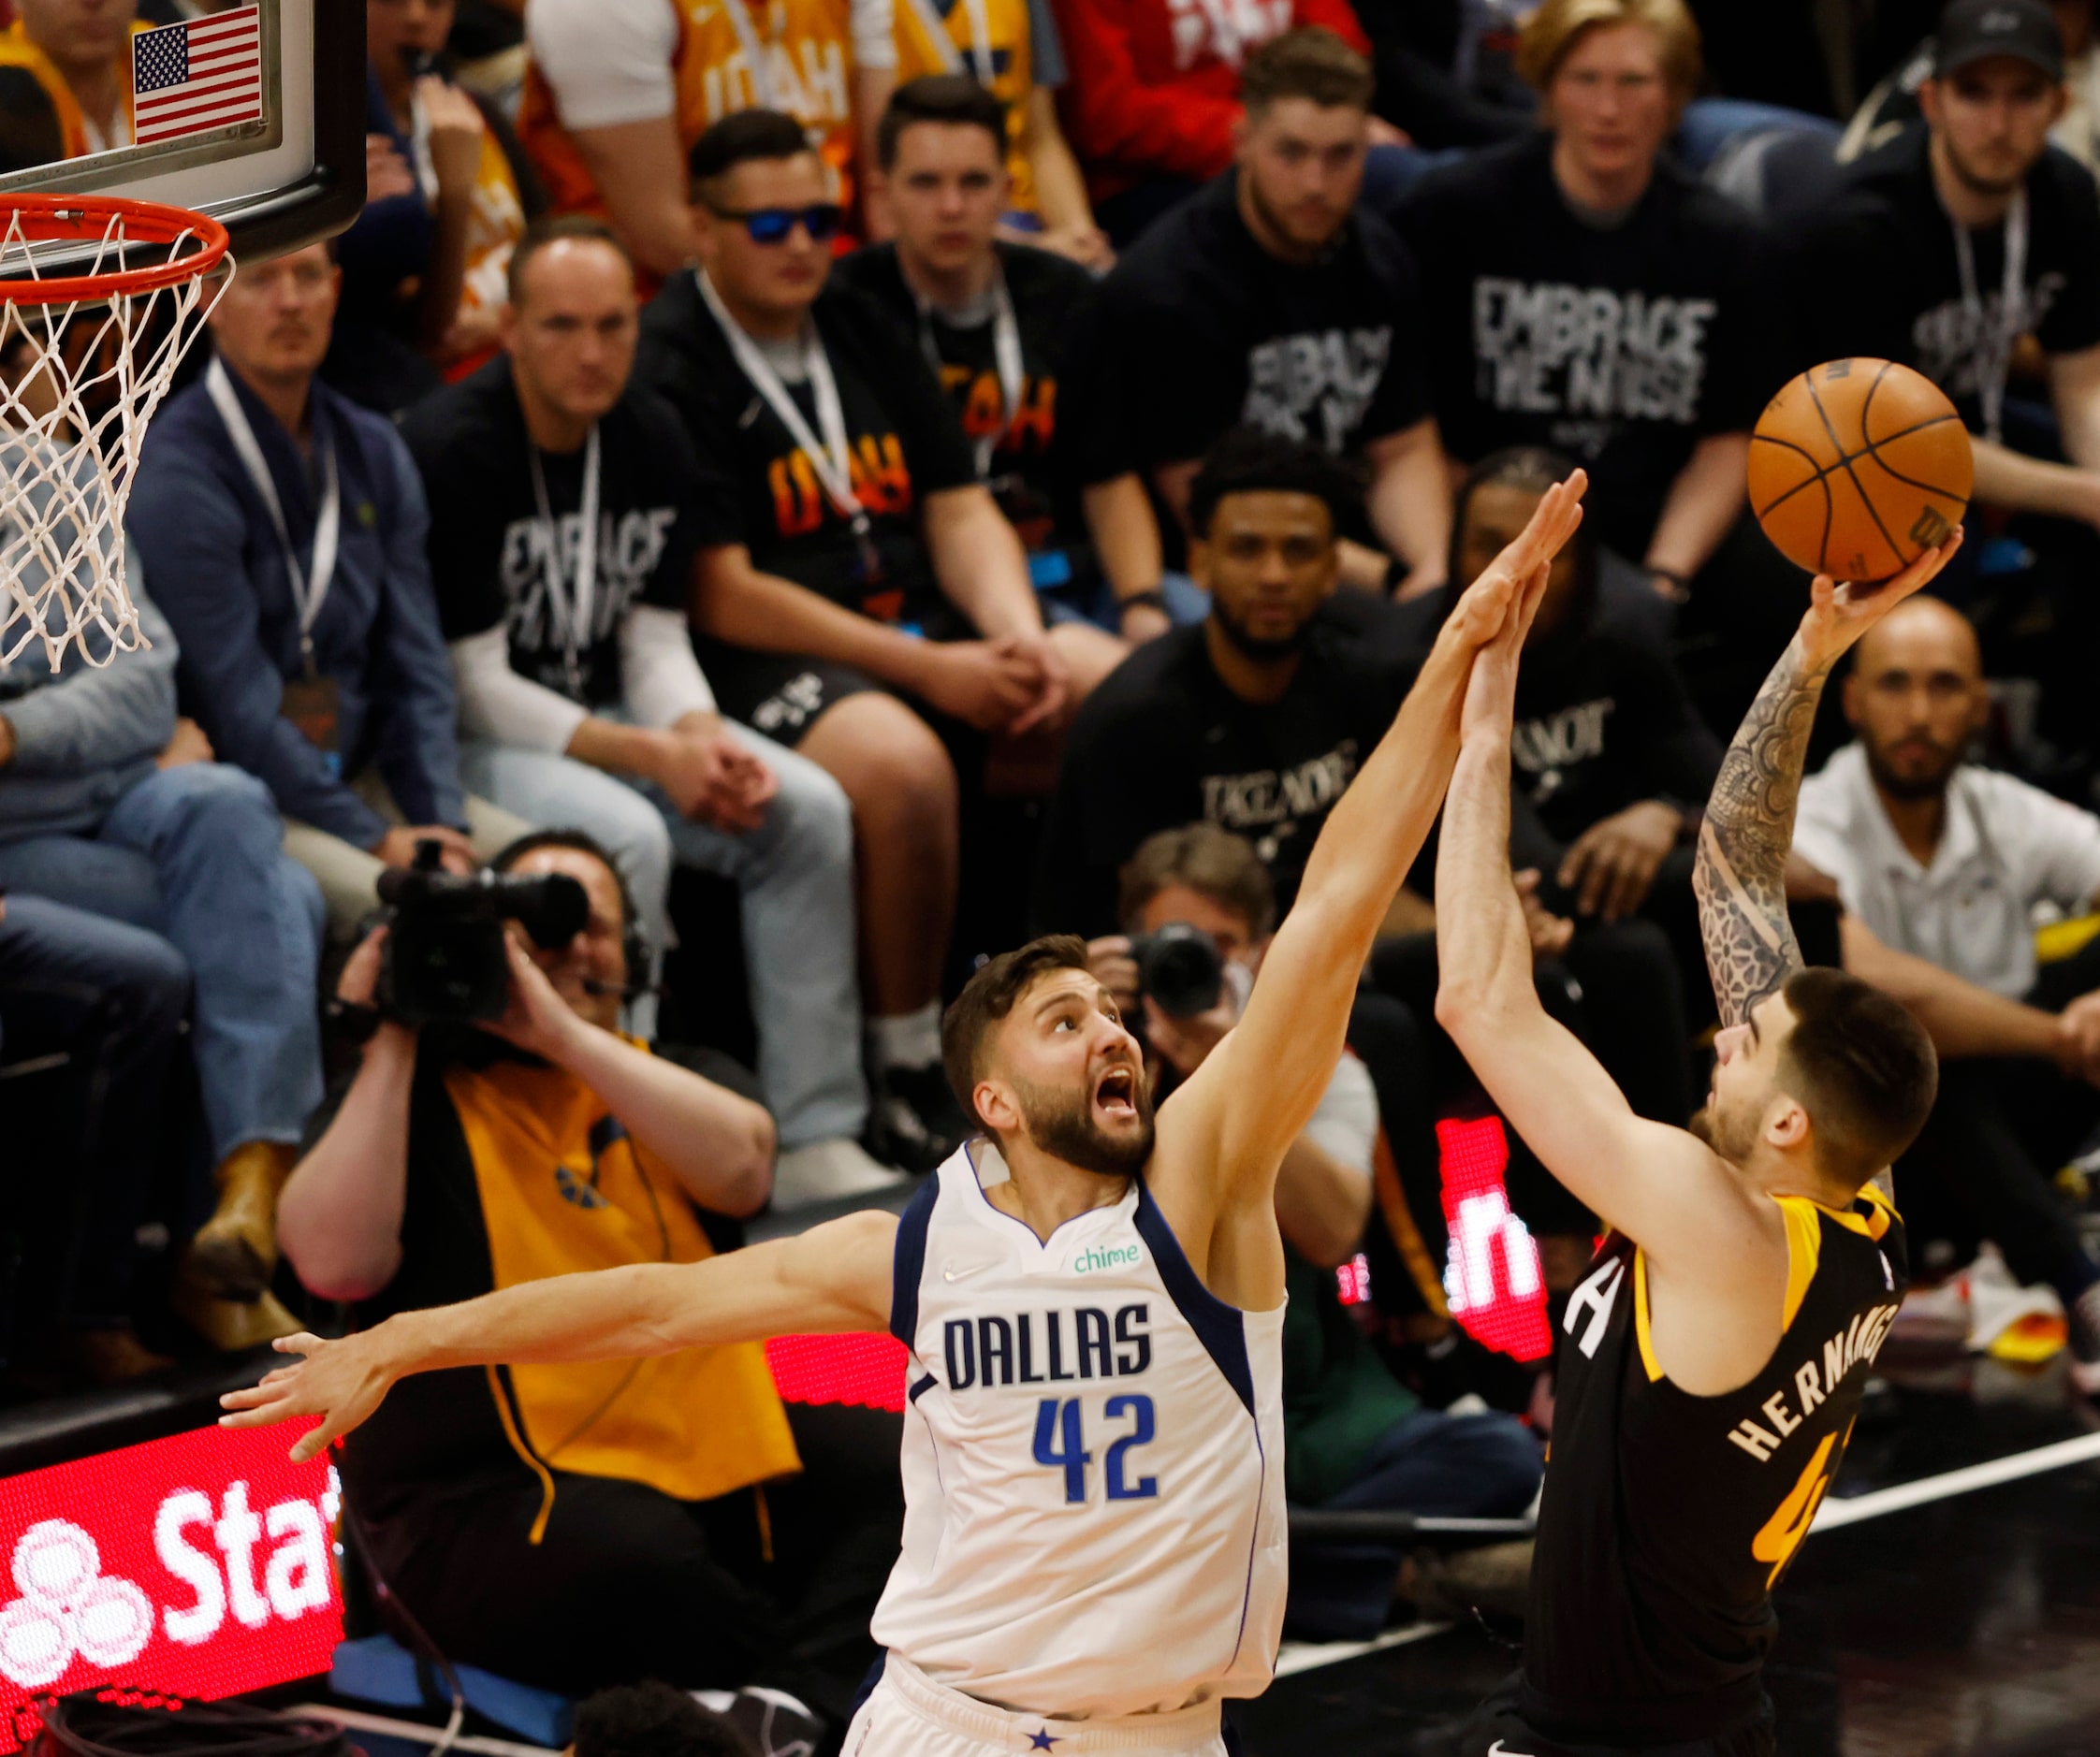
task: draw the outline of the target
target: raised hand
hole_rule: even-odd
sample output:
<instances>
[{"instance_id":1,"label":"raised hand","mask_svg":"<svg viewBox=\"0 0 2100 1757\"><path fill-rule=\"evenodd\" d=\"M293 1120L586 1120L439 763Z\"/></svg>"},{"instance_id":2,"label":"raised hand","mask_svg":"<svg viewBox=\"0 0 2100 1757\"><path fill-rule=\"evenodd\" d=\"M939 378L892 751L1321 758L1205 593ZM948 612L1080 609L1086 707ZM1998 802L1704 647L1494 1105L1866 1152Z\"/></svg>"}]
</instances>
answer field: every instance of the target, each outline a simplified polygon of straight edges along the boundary
<instances>
[{"instance_id":1,"label":"raised hand","mask_svg":"<svg viewBox=\"0 0 2100 1757\"><path fill-rule=\"evenodd\" d=\"M1964 531L1959 526L1944 543L1921 555L1910 567L1888 581L1865 585L1835 582L1830 575L1817 575L1812 583L1812 603L1801 628L1804 657L1812 663L1831 664L1902 601L1922 589L1948 564L1963 545Z\"/></svg>"},{"instance_id":2,"label":"raised hand","mask_svg":"<svg viewBox=\"0 0 2100 1757\"><path fill-rule=\"evenodd\" d=\"M1840 586L1828 576L1817 576L1801 627L1758 692L1724 758L1701 826L1693 878L1709 968L1723 1024L1736 1024L1803 964L1786 908L1785 873L1808 744L1823 687L1842 655L1895 605L1931 581L1959 549L1962 535L1959 530L1892 580L1875 587Z\"/></svg>"},{"instance_id":3,"label":"raised hand","mask_svg":"<svg viewBox=\"0 0 2100 1757\"><path fill-rule=\"evenodd\" d=\"M1582 518L1582 498L1589 483L1586 472L1578 468L1568 480L1550 488L1538 504L1525 529L1466 590L1438 637L1455 641L1467 649L1478 649L1500 635L1523 588L1535 585L1541 593L1553 561L1579 528Z\"/></svg>"},{"instance_id":4,"label":"raised hand","mask_svg":"<svg viewBox=\"0 0 2100 1757\"><path fill-rule=\"evenodd\" d=\"M1522 646L1532 626L1550 580L1553 559L1550 553L1516 588L1507 603L1500 630L1476 653L1462 714L1462 737L1483 735L1509 741L1513 726L1515 693Z\"/></svg>"},{"instance_id":5,"label":"raised hand","mask_svg":"<svg viewBox=\"0 0 2100 1757\"><path fill-rule=\"evenodd\" d=\"M280 1353L303 1357L298 1363L274 1369L255 1387L224 1394L219 1426L231 1429L255 1428L303 1417L320 1416L319 1424L299 1440L289 1453L293 1462L304 1462L370 1417L394 1382L377 1329L332 1342L304 1332L276 1341L272 1346Z\"/></svg>"}]
</instances>

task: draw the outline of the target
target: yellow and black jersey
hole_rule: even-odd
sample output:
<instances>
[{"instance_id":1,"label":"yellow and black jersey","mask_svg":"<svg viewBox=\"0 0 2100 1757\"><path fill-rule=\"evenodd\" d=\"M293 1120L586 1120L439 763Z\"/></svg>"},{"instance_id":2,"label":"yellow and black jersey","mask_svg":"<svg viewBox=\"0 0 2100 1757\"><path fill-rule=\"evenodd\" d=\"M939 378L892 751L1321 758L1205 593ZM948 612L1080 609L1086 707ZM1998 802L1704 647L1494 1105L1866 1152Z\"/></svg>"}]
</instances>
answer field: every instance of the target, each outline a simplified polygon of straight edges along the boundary
<instances>
[{"instance_id":1,"label":"yellow and black jersey","mask_svg":"<svg viewBox=\"0 0 2100 1757\"><path fill-rule=\"evenodd\" d=\"M1782 1197L1789 1261L1783 1336L1766 1366L1747 1386L1714 1398L1691 1395L1665 1378L1650 1344L1647 1259L1633 1241L1610 1235L1570 1299L1556 1352L1556 1416L1533 1571L1520 1705L1527 1723L1569 1738L1699 1739L1757 1712L1761 1666L1776 1630L1769 1595L1801 1544L1842 1459L1870 1367L1897 1314L1908 1274L1902 1221L1873 1185L1845 1211Z\"/></svg>"},{"instance_id":2,"label":"yellow and black jersey","mask_svg":"<svg viewBox=\"0 0 2100 1757\"><path fill-rule=\"evenodd\" d=\"M693 1263L715 1255L716 1246L673 1174L628 1134L599 1097L569 1075L475 1030L425 1030L412 1089L401 1265L386 1286L355 1310L360 1330L398 1312L427 1309L553 1275L650 1262ZM706 1501L800 1470L800 1461L761 1345L695 1347L642 1360L455 1369L411 1377L343 1445L338 1459L355 1507L376 1520L438 1498L532 1476L544 1488L538 1539L563 1473L639 1482L681 1501ZM691 1052L676 1058L748 1096L756 1082L723 1058ZM342 1100L339 1091L314 1124L317 1136Z\"/></svg>"}]
</instances>

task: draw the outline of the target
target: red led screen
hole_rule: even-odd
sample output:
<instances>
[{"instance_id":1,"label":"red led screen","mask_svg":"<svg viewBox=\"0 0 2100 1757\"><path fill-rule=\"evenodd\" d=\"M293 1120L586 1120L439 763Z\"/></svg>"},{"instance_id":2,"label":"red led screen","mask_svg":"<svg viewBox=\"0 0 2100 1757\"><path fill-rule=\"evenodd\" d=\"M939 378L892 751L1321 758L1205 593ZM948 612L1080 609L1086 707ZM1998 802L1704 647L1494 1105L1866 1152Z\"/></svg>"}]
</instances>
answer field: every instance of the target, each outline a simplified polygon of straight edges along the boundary
<instances>
[{"instance_id":1,"label":"red led screen","mask_svg":"<svg viewBox=\"0 0 2100 1757\"><path fill-rule=\"evenodd\" d=\"M210 1428L0 1480L0 1751L14 1750L17 1712L32 1699L120 1679L201 1699L229 1696L327 1671L343 1626L334 1564L335 1476L326 1460L293 1466L285 1458L297 1430L225 1430ZM904 1349L887 1334L779 1338L767 1354L783 1397L799 1402L853 1402L900 1410L903 1403Z\"/></svg>"},{"instance_id":2,"label":"red led screen","mask_svg":"<svg viewBox=\"0 0 2100 1757\"><path fill-rule=\"evenodd\" d=\"M141 1681L181 1694L216 1698L326 1670L341 1631L341 1606L330 1550L336 1505L333 1469L325 1460L291 1465L285 1431L232 1432L208 1429L0 1480L0 1557L7 1558L0 1618L0 1748L12 1749L15 1711L29 1699L116 1679Z\"/></svg>"},{"instance_id":3,"label":"red led screen","mask_svg":"<svg viewBox=\"0 0 2100 1757\"><path fill-rule=\"evenodd\" d=\"M1509 1207L1504 1178L1509 1154L1501 1120L1492 1116L1479 1119L1447 1119L1436 1125L1441 1156L1444 1212L1451 1240L1444 1284L1451 1315L1479 1342L1529 1362L1551 1351L1541 1265L1535 1241Z\"/></svg>"}]
</instances>

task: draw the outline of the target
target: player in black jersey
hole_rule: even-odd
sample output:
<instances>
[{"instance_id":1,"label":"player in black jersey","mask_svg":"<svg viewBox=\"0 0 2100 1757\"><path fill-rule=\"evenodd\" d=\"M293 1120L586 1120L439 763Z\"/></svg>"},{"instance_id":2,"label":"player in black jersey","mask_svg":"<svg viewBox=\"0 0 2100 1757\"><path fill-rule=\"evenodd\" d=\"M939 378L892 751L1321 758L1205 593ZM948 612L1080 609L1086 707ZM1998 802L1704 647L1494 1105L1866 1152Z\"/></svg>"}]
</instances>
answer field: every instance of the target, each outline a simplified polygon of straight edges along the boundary
<instances>
[{"instance_id":1,"label":"player in black jersey","mask_svg":"<svg viewBox=\"0 0 2100 1757\"><path fill-rule=\"evenodd\" d=\"M1475 667L1436 876L1441 981L1436 1012L1510 1124L1611 1229L1569 1302L1558 1350L1556 1418L1534 1562L1523 1672L1476 1716L1461 1745L1465 1757L1750 1756L1777 1750L1760 1669L1775 1631L1769 1593L1802 1539L1841 1460L1869 1367L1897 1312L1906 1278L1903 1226L1890 1201L1887 1170L1929 1113L1937 1067L1926 1034L1897 1004L1839 970L1804 968L1785 908L1783 880L1805 748L1823 684L1843 653L1891 607L1934 576L1960 537L1876 591L1815 581L1810 610L1734 738L1706 811L1696 870L1704 940L1723 1021L1712 1094L1689 1132L1640 1119L1586 1050L1539 1007L1529 939L1508 864L1509 748L1521 628L1514 623Z\"/></svg>"}]
</instances>

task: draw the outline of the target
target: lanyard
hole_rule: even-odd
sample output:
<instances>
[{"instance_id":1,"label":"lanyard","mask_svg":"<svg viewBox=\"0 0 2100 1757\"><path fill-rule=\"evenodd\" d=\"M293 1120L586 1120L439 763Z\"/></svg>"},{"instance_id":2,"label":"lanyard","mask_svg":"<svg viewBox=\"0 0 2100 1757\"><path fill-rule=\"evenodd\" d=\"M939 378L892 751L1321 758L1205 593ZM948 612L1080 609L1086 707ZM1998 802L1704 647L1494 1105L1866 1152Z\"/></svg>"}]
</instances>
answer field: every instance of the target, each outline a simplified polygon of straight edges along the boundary
<instances>
[{"instance_id":1,"label":"lanyard","mask_svg":"<svg viewBox=\"0 0 2100 1757\"><path fill-rule=\"evenodd\" d=\"M591 638L599 531L600 468L600 433L595 422L590 431L584 454L579 530L573 596L569 595L559 525L552 512L538 446L528 442L529 458L544 545L544 576L554 629L563 644L564 666L571 695L580 702L584 698L578 651Z\"/></svg>"},{"instance_id":2,"label":"lanyard","mask_svg":"<svg viewBox=\"0 0 2100 1757\"><path fill-rule=\"evenodd\" d=\"M993 330L995 362L1002 393L999 428L975 441L977 472L980 478L988 476L991 458L1020 411L1025 384L1025 366L1015 313L1001 272L998 274L993 285L994 305ZM938 380L944 367L933 328L934 309L927 299L914 289L921 349Z\"/></svg>"},{"instance_id":3,"label":"lanyard","mask_svg":"<svg viewBox=\"0 0 2100 1757\"><path fill-rule=\"evenodd\" d=\"M751 17L749 0L722 0L747 63L756 108L781 110L786 108L778 98L774 84L769 41L762 42ZM760 0L760 4L769 4L769 0Z\"/></svg>"},{"instance_id":4,"label":"lanyard","mask_svg":"<svg viewBox=\"0 0 2100 1757\"><path fill-rule=\"evenodd\" d=\"M729 343L737 364L809 458L827 496L839 515L851 521L856 539L866 543L870 522L851 485L850 449L839 391L824 347L811 321L806 320L804 359L824 440L822 444L763 351L726 309L702 269L693 270L703 297Z\"/></svg>"},{"instance_id":5,"label":"lanyard","mask_svg":"<svg viewBox=\"0 0 2100 1757\"><path fill-rule=\"evenodd\" d=\"M1986 438L1993 443L2001 443L2004 403L2012 353L2022 326L2025 308L2024 276L2028 251L2029 215L2026 189L2015 191L2004 223L2004 276L1997 334L1986 344L1983 336L1985 310L1977 283L1973 244L1969 229L1954 222L1956 254L1964 309L1977 339L1977 374Z\"/></svg>"},{"instance_id":6,"label":"lanyard","mask_svg":"<svg viewBox=\"0 0 2100 1757\"><path fill-rule=\"evenodd\" d=\"M994 55L986 0L961 0L969 26L970 41L968 52L969 69L980 85L990 86L995 79ZM936 53L941 57L946 73L964 72L964 54L957 51L947 25L931 0L910 0L924 31Z\"/></svg>"},{"instance_id":7,"label":"lanyard","mask_svg":"<svg viewBox=\"0 0 2100 1757\"><path fill-rule=\"evenodd\" d=\"M245 469L267 510L280 541L299 621L301 655L309 676L315 673L312 631L329 589L338 557L341 515L341 489L335 452L316 428L315 443L323 463L324 487L313 540L311 574L302 565L293 545L273 477L221 359L215 356L207 370L204 383Z\"/></svg>"}]
</instances>

